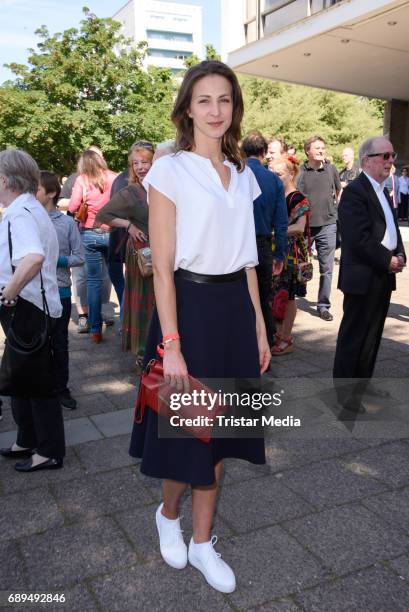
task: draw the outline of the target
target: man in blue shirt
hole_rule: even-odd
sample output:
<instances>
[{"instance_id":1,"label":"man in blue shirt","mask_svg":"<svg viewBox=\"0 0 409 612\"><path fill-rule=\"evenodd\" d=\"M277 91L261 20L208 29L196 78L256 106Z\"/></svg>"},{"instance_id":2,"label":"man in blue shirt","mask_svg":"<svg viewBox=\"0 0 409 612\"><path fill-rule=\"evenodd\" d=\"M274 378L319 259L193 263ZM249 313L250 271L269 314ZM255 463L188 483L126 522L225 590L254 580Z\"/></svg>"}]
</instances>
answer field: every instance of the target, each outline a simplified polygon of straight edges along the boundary
<instances>
[{"instance_id":1,"label":"man in blue shirt","mask_svg":"<svg viewBox=\"0 0 409 612\"><path fill-rule=\"evenodd\" d=\"M270 347L274 344L275 327L271 309L272 289L272 275L278 276L282 271L284 259L287 253L287 238L288 216L283 184L275 174L267 170L263 165L268 148L267 140L258 132L252 132L243 139L242 150L246 158L246 163L253 171L262 193L254 202L254 213L257 245L259 264L256 268L259 288L261 306L266 327L267 335ZM274 230L275 249L272 253L272 234Z\"/></svg>"}]
</instances>

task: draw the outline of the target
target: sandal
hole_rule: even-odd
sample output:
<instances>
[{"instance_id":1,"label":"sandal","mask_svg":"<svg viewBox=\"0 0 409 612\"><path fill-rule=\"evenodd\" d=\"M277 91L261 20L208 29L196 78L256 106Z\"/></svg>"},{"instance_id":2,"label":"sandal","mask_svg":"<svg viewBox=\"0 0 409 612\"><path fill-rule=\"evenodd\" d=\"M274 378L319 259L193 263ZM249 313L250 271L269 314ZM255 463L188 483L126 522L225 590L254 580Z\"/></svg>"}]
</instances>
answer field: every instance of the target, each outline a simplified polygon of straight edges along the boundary
<instances>
[{"instance_id":1,"label":"sandal","mask_svg":"<svg viewBox=\"0 0 409 612\"><path fill-rule=\"evenodd\" d=\"M277 333L276 338L276 342L272 348L271 351L272 356L280 356L291 353L294 349L293 340L291 336L287 339L280 337Z\"/></svg>"}]
</instances>

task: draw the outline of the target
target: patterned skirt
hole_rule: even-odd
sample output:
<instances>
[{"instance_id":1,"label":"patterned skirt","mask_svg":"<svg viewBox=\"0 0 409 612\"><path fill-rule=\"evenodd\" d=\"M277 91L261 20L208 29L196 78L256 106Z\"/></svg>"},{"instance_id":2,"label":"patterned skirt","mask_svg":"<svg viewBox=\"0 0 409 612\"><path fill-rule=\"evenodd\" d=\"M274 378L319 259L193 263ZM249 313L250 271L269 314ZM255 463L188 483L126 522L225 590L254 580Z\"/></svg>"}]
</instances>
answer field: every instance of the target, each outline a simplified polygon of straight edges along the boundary
<instances>
[{"instance_id":1,"label":"patterned skirt","mask_svg":"<svg viewBox=\"0 0 409 612\"><path fill-rule=\"evenodd\" d=\"M144 353L146 338L154 306L153 276L143 277L140 273L137 261L137 249L145 246L147 244L134 241L130 238L127 243L125 264L126 268L125 273L124 305L123 312L122 337L122 350L131 352L136 355Z\"/></svg>"}]
</instances>

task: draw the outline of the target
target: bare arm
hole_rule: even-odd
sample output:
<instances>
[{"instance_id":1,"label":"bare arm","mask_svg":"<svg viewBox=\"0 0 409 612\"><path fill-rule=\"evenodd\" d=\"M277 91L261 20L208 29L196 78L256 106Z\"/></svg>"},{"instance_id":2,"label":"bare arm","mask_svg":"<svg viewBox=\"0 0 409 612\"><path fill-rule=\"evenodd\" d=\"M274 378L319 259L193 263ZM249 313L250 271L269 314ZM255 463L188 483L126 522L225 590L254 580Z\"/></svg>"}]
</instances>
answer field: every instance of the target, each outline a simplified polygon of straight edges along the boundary
<instances>
[{"instance_id":1,"label":"bare arm","mask_svg":"<svg viewBox=\"0 0 409 612\"><path fill-rule=\"evenodd\" d=\"M176 208L172 201L150 185L149 190L149 233L152 252L155 298L163 336L176 333L178 330L176 304L176 294L174 282L174 270L176 235ZM179 341L174 341L166 345L163 363L165 378L171 384L180 388L186 384L187 370L186 364L182 354Z\"/></svg>"},{"instance_id":2,"label":"bare arm","mask_svg":"<svg viewBox=\"0 0 409 612\"><path fill-rule=\"evenodd\" d=\"M303 234L305 229L306 221L306 216L304 215L298 219L295 223L288 226L287 235L291 236L294 235L299 234Z\"/></svg>"},{"instance_id":3,"label":"bare arm","mask_svg":"<svg viewBox=\"0 0 409 612\"><path fill-rule=\"evenodd\" d=\"M271 359L271 354L267 339L265 325L260 303L257 277L255 268L246 269L247 282L250 295L256 315L256 330L259 352L260 371L262 375L267 369Z\"/></svg>"},{"instance_id":4,"label":"bare arm","mask_svg":"<svg viewBox=\"0 0 409 612\"><path fill-rule=\"evenodd\" d=\"M108 223L110 227L122 228L127 229L128 233L130 234L132 238L142 241L147 241L147 235L134 224L128 225L130 224L129 220L116 217L117 218L110 219Z\"/></svg>"},{"instance_id":5,"label":"bare arm","mask_svg":"<svg viewBox=\"0 0 409 612\"><path fill-rule=\"evenodd\" d=\"M28 254L19 262L13 275L7 284L3 292L3 297L8 300L12 300L16 298L22 289L37 275L41 268L44 259L44 255L34 254Z\"/></svg>"}]
</instances>

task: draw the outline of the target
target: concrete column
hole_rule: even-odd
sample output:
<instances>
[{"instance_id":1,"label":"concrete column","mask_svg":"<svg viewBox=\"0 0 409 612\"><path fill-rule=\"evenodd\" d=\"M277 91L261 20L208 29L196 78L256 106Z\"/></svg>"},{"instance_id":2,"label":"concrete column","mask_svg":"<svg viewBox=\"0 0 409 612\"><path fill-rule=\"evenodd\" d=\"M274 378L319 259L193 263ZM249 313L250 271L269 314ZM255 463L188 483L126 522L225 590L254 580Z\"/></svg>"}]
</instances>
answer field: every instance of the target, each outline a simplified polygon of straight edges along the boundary
<instances>
[{"instance_id":1,"label":"concrete column","mask_svg":"<svg viewBox=\"0 0 409 612\"><path fill-rule=\"evenodd\" d=\"M392 99L386 103L384 114L384 133L388 135L398 155L396 166L400 168L405 165L409 165L409 102Z\"/></svg>"}]
</instances>

